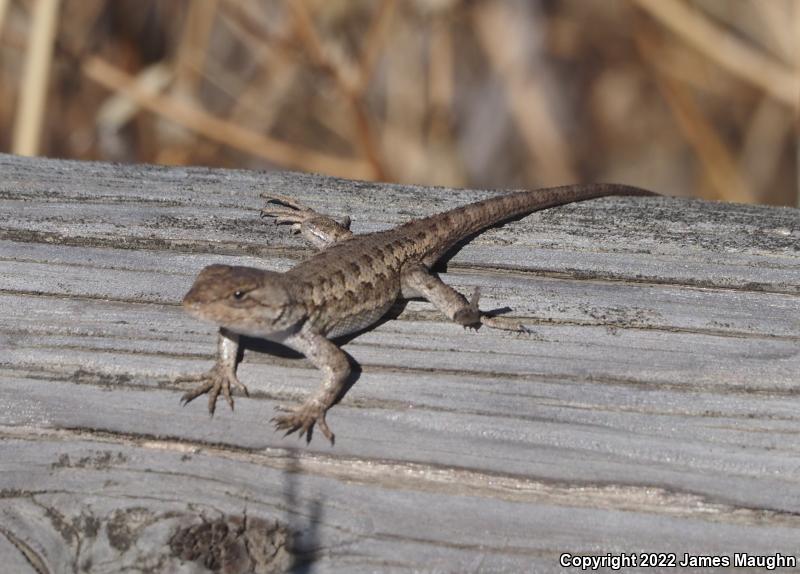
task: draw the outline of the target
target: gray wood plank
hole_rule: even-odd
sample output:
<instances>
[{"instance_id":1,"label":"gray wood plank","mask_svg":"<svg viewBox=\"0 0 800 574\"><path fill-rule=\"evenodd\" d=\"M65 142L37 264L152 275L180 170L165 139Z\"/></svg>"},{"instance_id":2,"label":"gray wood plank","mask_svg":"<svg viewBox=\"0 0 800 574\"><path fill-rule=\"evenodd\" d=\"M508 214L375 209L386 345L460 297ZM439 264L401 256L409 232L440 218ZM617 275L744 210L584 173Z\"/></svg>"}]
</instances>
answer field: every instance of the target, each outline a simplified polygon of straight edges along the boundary
<instances>
[{"instance_id":1,"label":"gray wood plank","mask_svg":"<svg viewBox=\"0 0 800 574\"><path fill-rule=\"evenodd\" d=\"M621 552L633 547L724 553L734 546L761 553L796 543L796 518L740 510L737 519L726 521L725 507L655 489L644 492L612 488L574 488L565 485L506 480L486 481L467 472L407 468L392 461L363 462L304 456L292 451L254 451L222 449L204 444L176 443L157 439L136 442L118 435L90 437L74 431L19 437L5 429L0 447L4 460L21 460L25 463L4 470L4 482L18 490L0 500L0 517L27 538L43 540L37 555L56 572L71 570L59 566L94 559L94 571L115 572L125 565L159 565L164 571L180 565L168 545L150 547L153 541L166 539L173 530L200 522L246 516L266 522L281 521L300 535L295 544L299 554L315 556L315 570L373 571L383 569L437 571L507 571L522 568L544 572L560 571L552 559L553 552L565 547L574 552ZM595 496L620 503L595 506L584 503ZM50 469L32 477L27 467ZM58 544L67 532L70 542ZM57 507L58 516L47 511Z\"/></svg>"},{"instance_id":2,"label":"gray wood plank","mask_svg":"<svg viewBox=\"0 0 800 574\"><path fill-rule=\"evenodd\" d=\"M800 332L800 309L797 297L789 294L735 289L693 288L677 285L554 277L507 271L502 273L471 268L453 269L443 276L445 281L466 292L479 286L485 306L489 308L511 307L516 315L534 323L545 322L614 325L632 327L715 332L722 334L755 333L776 337L791 337ZM0 287L4 292L46 294L176 304L191 285L198 268L211 263L240 264L286 271L296 260L285 258L265 259L251 256L230 256L103 248L83 248L0 241ZM412 304L411 309L421 309L420 305Z\"/></svg>"},{"instance_id":3,"label":"gray wood plank","mask_svg":"<svg viewBox=\"0 0 800 574\"><path fill-rule=\"evenodd\" d=\"M319 383L319 375L307 362L251 341L239 374L252 393L209 419L201 400L181 409L175 375L206 369L212 361L214 328L186 317L178 303L199 269L215 261L285 270L310 252L298 239L258 219L259 191L285 192L333 215L353 214L356 232L377 229L484 197L490 192L358 183L311 175L64 162L0 156L0 483L0 556L21 571L117 571L123 565L184 572L208 571L202 560L227 560L228 569L312 568L316 571L560 571L559 554L654 551L726 554L737 552L798 554L800 503L800 211L681 200L610 198L541 212L481 235L450 259L442 278L466 292L479 285L485 307L507 307L533 331L529 336L483 329L477 334L448 323L424 302L411 302L396 317L343 346L363 367L360 378L328 419L338 438L333 449L317 437L309 446L273 433L267 422L277 404L295 402ZM230 533L212 545L203 536L213 528Z\"/></svg>"},{"instance_id":4,"label":"gray wood plank","mask_svg":"<svg viewBox=\"0 0 800 574\"><path fill-rule=\"evenodd\" d=\"M0 155L0 166L5 178L0 184L0 218L3 222L0 239L92 246L258 255L262 257L304 253L302 241L254 217L261 203L257 194L271 191L293 195L312 206L339 216L355 213L354 232L372 231L485 197L491 192L362 183L312 175L136 167L101 164L75 164L37 159L35 173L20 159ZM699 202L672 198L650 199L644 204L633 198L607 198L534 214L514 224L485 233L470 243L452 260L451 265L472 265L492 269L520 269L571 276L620 279L791 292L800 291L796 268L800 239L797 209Z\"/></svg>"},{"instance_id":5,"label":"gray wood plank","mask_svg":"<svg viewBox=\"0 0 800 574\"><path fill-rule=\"evenodd\" d=\"M3 520L31 538L58 540L70 531L71 543L42 545L39 557L59 572L58 565L97 556L110 557L96 562L95 571L112 572L127 564L157 564L165 570L180 564L167 545L148 549L151 543L188 524L241 516L284 523L301 535L295 543L299 555L313 554L315 570L375 571L383 569L437 571L505 571L523 568L545 572L558 571L551 558L555 549L569 547L573 552L624 551L631 546L723 552L734 546L767 553L778 544L790 546L796 542L795 520L771 516L768 522L745 511L734 523L714 519L722 508L705 506L689 497L680 499L691 510L685 515L662 507L663 498L678 505L680 497L665 492L635 493L609 489L607 497L638 502L625 509L582 505L586 491L573 493L559 485L476 481L467 473L452 475L446 470L413 472L390 461L365 464L306 457L290 452L255 452L223 450L200 444L177 448L171 441L153 440L136 444L117 436L89 439L77 433L41 434L31 446L29 438L21 439L6 433L2 446L4 458L24 456L27 465L51 469L33 478L17 467L5 473L4 480L20 490L0 501ZM47 515L47 508L59 508L59 516ZM494 500L492 506L481 503L488 496ZM531 534L549 532L545 538ZM454 492L452 482L462 485Z\"/></svg>"}]
</instances>

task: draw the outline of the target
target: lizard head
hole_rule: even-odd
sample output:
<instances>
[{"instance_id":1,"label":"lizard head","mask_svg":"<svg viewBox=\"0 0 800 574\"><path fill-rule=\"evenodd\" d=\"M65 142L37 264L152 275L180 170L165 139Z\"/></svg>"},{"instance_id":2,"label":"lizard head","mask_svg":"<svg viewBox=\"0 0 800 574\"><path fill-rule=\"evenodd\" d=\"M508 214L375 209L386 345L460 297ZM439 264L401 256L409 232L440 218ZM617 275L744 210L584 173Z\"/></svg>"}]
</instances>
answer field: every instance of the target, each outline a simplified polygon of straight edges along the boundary
<instances>
[{"instance_id":1,"label":"lizard head","mask_svg":"<svg viewBox=\"0 0 800 574\"><path fill-rule=\"evenodd\" d=\"M203 268L183 300L183 306L192 316L217 324L238 333L267 338L276 338L293 330L303 317L302 309L294 303L288 291L282 274L249 267L214 264Z\"/></svg>"}]
</instances>

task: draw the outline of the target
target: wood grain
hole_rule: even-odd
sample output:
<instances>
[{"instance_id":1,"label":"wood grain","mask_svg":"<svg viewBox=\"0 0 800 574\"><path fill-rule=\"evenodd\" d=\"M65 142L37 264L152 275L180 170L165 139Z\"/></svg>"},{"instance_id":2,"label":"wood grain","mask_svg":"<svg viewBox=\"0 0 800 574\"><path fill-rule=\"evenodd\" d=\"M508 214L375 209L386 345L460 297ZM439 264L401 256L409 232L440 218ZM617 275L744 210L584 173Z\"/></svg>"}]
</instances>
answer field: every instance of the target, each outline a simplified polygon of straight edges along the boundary
<instances>
[{"instance_id":1,"label":"wood grain","mask_svg":"<svg viewBox=\"0 0 800 574\"><path fill-rule=\"evenodd\" d=\"M284 271L310 252L299 239L258 218L259 192L287 193L332 216L352 215L354 232L375 230L485 197L491 192L364 183L311 175L84 163L0 156L0 555L14 572L116 572L126 566L161 571L385 571L561 571L559 555L652 552L723 554L738 552L799 555L800 523L800 218L799 210L660 198L609 198L540 212L477 237L448 261L442 278L466 293L480 286L484 308L512 308L506 316L526 323L532 334L462 330L421 301L396 309L397 316L343 346L363 367L359 379L327 419L338 436L334 449L317 437L310 446L274 433L268 422L277 404L295 402L319 383L319 374L306 362L260 341L249 341L240 374L252 393L210 420L201 401L180 408L181 386L171 378L211 366L215 329L185 316L178 303L201 267L217 261Z\"/></svg>"}]
</instances>

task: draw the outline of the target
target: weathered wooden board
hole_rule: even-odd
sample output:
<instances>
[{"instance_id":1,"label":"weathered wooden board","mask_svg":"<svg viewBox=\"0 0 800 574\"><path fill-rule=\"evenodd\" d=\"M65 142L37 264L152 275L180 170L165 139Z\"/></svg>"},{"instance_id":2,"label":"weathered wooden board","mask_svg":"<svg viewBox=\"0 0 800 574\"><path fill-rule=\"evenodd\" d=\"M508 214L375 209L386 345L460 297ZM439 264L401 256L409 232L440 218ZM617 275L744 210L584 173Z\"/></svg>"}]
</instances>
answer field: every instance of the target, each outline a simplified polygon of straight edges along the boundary
<instances>
[{"instance_id":1,"label":"weathered wooden board","mask_svg":"<svg viewBox=\"0 0 800 574\"><path fill-rule=\"evenodd\" d=\"M448 323L427 303L411 302L390 320L343 346L363 367L358 381L327 419L338 436L333 449L318 436L309 446L274 433L268 423L276 404L297 401L319 383L319 375L309 364L272 346L250 340L240 375L252 393L210 419L201 400L181 409L175 375L207 369L214 349L214 328L185 316L178 303L199 269L215 261L285 270L310 252L300 240L258 218L260 191L288 193L331 215L353 215L355 232L379 229L484 197L490 192L367 184L299 174L92 164L0 156L0 556L12 572L113 572L125 569L186 572L309 569L317 571L561 571L560 554L663 553L800 555L800 211L671 199L609 198L540 212L477 237L448 261L445 280L466 292L480 285L485 308L507 307L532 333L470 332Z\"/></svg>"}]
</instances>

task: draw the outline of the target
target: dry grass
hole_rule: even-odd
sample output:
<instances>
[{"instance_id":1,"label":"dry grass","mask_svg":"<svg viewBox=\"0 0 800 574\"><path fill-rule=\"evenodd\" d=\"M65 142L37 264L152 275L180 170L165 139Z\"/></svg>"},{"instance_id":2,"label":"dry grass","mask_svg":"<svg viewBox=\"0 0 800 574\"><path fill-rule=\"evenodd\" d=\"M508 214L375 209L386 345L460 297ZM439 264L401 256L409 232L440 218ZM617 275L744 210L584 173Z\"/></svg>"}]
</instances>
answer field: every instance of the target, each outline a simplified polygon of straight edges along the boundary
<instances>
[{"instance_id":1,"label":"dry grass","mask_svg":"<svg viewBox=\"0 0 800 574\"><path fill-rule=\"evenodd\" d=\"M531 187L577 181L618 180L666 193L747 202L797 205L800 200L799 152L800 122L800 3L795 0L433 0L202 0L0 0L0 151L105 160L308 170L353 178L462 186Z\"/></svg>"},{"instance_id":2,"label":"dry grass","mask_svg":"<svg viewBox=\"0 0 800 574\"><path fill-rule=\"evenodd\" d=\"M21 155L35 155L39 149L47 95L47 87L56 33L56 23L61 0L38 0L34 6L34 10L31 16L30 34L26 54L19 97L18 112L15 119L12 152Z\"/></svg>"}]
</instances>

